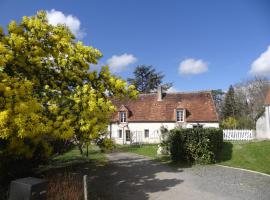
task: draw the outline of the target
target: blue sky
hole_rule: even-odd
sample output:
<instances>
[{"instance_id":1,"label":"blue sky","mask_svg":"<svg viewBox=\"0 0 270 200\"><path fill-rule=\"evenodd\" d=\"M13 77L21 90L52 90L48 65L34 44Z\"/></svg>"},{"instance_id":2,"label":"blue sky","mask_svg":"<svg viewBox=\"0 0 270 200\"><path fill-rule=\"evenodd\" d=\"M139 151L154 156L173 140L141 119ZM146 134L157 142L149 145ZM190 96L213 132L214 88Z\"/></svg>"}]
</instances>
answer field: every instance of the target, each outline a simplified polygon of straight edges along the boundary
<instances>
[{"instance_id":1,"label":"blue sky","mask_svg":"<svg viewBox=\"0 0 270 200\"><path fill-rule=\"evenodd\" d=\"M132 72L136 66L141 64L152 65L159 71L165 73L165 82L173 82L175 91L186 91L216 89L220 88L225 90L232 84L256 75L270 75L270 37L270 0L223 0L206 0L202 1L196 0L175 1L171 0L93 0L83 1L59 0L55 1L49 0L45 1L29 0L0 0L0 25L5 27L11 19L19 20L24 15L33 15L39 10L46 10L50 13L51 21L55 23L62 20L69 24L84 43L98 48L104 55L99 63L104 64L109 63L114 73L125 78L132 76Z\"/></svg>"}]
</instances>

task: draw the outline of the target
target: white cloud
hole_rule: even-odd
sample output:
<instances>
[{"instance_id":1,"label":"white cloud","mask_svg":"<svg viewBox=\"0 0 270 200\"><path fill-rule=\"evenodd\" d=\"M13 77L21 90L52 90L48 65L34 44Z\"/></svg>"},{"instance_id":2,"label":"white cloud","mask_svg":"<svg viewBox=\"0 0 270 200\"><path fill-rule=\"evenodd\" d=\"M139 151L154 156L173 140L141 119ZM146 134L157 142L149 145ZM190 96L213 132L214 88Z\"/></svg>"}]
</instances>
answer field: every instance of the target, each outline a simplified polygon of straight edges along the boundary
<instances>
[{"instance_id":1,"label":"white cloud","mask_svg":"<svg viewBox=\"0 0 270 200\"><path fill-rule=\"evenodd\" d=\"M173 93L178 92L180 91L176 88L172 86L173 87L171 87L166 91L169 93Z\"/></svg>"},{"instance_id":2,"label":"white cloud","mask_svg":"<svg viewBox=\"0 0 270 200\"><path fill-rule=\"evenodd\" d=\"M202 60L201 59L197 60L193 59L194 58L190 58L182 61L179 65L179 69L178 69L180 74L187 75L189 74L194 75L203 73L207 71L208 71L208 64Z\"/></svg>"},{"instance_id":3,"label":"white cloud","mask_svg":"<svg viewBox=\"0 0 270 200\"><path fill-rule=\"evenodd\" d=\"M252 63L251 68L249 72L250 73L253 75L269 75L270 73L270 46L268 46L267 50L264 52Z\"/></svg>"},{"instance_id":4,"label":"white cloud","mask_svg":"<svg viewBox=\"0 0 270 200\"><path fill-rule=\"evenodd\" d=\"M64 24L68 27L69 27L72 33L78 38L82 38L86 35L85 34L81 29L80 24L81 24L79 19L77 17L70 15L65 15L63 12L53 9L49 11L45 11L47 12L47 17L50 24L55 25L60 24Z\"/></svg>"},{"instance_id":5,"label":"white cloud","mask_svg":"<svg viewBox=\"0 0 270 200\"><path fill-rule=\"evenodd\" d=\"M118 55L114 55L110 58L107 61L107 63L110 68L113 72L119 72L124 71L127 66L136 62L137 60L137 59L134 55L124 53L126 54Z\"/></svg>"}]
</instances>

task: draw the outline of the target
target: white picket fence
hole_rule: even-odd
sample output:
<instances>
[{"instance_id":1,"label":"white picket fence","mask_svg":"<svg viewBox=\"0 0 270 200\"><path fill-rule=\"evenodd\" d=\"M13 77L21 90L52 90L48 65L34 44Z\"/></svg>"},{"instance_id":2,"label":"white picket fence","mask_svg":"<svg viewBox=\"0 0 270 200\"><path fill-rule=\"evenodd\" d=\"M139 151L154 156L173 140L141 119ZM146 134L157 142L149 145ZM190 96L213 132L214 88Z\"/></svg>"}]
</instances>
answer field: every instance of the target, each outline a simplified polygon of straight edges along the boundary
<instances>
[{"instance_id":1,"label":"white picket fence","mask_svg":"<svg viewBox=\"0 0 270 200\"><path fill-rule=\"evenodd\" d=\"M252 130L245 130L229 129L224 129L223 132L223 139L226 140L253 140L255 137L255 132Z\"/></svg>"}]
</instances>

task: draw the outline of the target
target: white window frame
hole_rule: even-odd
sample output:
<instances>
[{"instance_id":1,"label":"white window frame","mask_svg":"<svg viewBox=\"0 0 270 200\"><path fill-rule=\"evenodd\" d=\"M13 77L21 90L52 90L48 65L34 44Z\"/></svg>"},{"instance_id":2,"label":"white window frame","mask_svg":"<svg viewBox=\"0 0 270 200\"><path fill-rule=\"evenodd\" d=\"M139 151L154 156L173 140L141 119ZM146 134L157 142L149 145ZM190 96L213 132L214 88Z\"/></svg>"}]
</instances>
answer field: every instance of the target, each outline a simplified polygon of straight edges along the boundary
<instances>
[{"instance_id":1,"label":"white window frame","mask_svg":"<svg viewBox=\"0 0 270 200\"><path fill-rule=\"evenodd\" d=\"M127 120L127 116L126 112L122 111L120 111L119 115L120 121L121 123L125 123Z\"/></svg>"},{"instance_id":2,"label":"white window frame","mask_svg":"<svg viewBox=\"0 0 270 200\"><path fill-rule=\"evenodd\" d=\"M185 110L183 109L177 109L176 112L176 121L179 122L184 122L185 120ZM179 113L183 113L182 114L180 117Z\"/></svg>"}]
</instances>

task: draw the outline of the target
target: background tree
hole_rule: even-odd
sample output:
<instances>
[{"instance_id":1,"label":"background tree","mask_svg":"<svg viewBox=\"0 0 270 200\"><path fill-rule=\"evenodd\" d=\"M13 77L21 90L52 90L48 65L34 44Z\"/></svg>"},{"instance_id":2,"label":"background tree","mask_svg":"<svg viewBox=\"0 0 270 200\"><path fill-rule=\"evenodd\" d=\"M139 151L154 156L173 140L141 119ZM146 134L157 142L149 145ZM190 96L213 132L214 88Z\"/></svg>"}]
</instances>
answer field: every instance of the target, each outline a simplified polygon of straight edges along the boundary
<instances>
[{"instance_id":1,"label":"background tree","mask_svg":"<svg viewBox=\"0 0 270 200\"><path fill-rule=\"evenodd\" d=\"M269 80L264 77L255 77L248 80L245 80L235 84L233 87L231 86L224 99L221 104L222 104L221 114L222 120L226 120L228 117L232 117L237 120L237 124L236 128L247 129L255 129L257 119L264 113L264 104L267 92L269 89Z\"/></svg>"},{"instance_id":2,"label":"background tree","mask_svg":"<svg viewBox=\"0 0 270 200\"><path fill-rule=\"evenodd\" d=\"M235 96L236 100L241 106L240 114L241 116L239 119L239 125L243 127L245 126L248 127L255 128L256 123L257 119L261 116L264 111L264 104L267 93L269 89L269 80L265 77L256 77L251 79L239 82L240 83L235 84Z\"/></svg>"},{"instance_id":3,"label":"background tree","mask_svg":"<svg viewBox=\"0 0 270 200\"><path fill-rule=\"evenodd\" d=\"M212 90L212 92L211 90L213 98L216 108L217 112L219 115L220 116L222 111L222 107L225 95L225 92L224 92L220 89L216 90Z\"/></svg>"},{"instance_id":4,"label":"background tree","mask_svg":"<svg viewBox=\"0 0 270 200\"><path fill-rule=\"evenodd\" d=\"M127 80L130 84L134 85L137 90L141 93L149 93L153 91L157 90L158 86L162 84L162 79L164 78L164 74L163 74L160 72L156 72L156 70L151 66L141 65L136 67L133 73L134 77L135 78L128 78ZM166 83L162 86L164 90L168 90L172 85L172 83Z\"/></svg>"},{"instance_id":5,"label":"background tree","mask_svg":"<svg viewBox=\"0 0 270 200\"><path fill-rule=\"evenodd\" d=\"M236 118L236 117L238 110L236 103L235 96L235 92L233 87L232 84L229 88L229 89L225 96L224 103L222 110L222 118L225 119L229 117L231 117Z\"/></svg>"}]
</instances>

